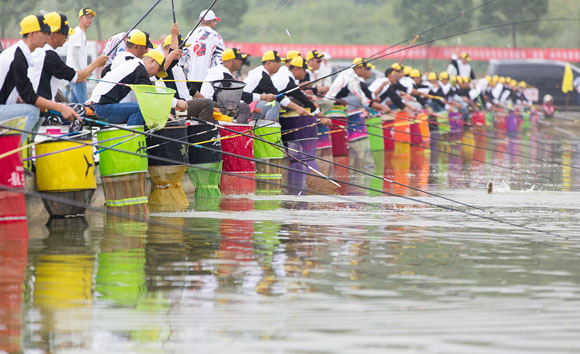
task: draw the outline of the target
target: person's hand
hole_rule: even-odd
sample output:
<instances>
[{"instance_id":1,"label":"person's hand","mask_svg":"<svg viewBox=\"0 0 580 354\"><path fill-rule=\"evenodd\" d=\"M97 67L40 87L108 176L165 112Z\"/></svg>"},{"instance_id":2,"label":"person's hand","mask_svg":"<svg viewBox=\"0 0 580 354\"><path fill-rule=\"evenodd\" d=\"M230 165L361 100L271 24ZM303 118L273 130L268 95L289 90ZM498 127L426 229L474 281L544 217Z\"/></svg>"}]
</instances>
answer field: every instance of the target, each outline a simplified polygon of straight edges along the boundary
<instances>
[{"instance_id":1,"label":"person's hand","mask_svg":"<svg viewBox=\"0 0 580 354\"><path fill-rule=\"evenodd\" d=\"M76 119L80 119L80 117L78 113L72 108L68 106L63 104L59 104L59 108L58 112L61 113L62 117L71 122L75 121Z\"/></svg>"},{"instance_id":2,"label":"person's hand","mask_svg":"<svg viewBox=\"0 0 580 354\"><path fill-rule=\"evenodd\" d=\"M95 59L96 64L97 62L97 67L103 67L106 63L108 61L109 57L105 55L101 55Z\"/></svg>"},{"instance_id":3,"label":"person's hand","mask_svg":"<svg viewBox=\"0 0 580 354\"><path fill-rule=\"evenodd\" d=\"M174 23L170 31L170 34L173 36L178 36L179 34L179 28L177 24L178 23Z\"/></svg>"},{"instance_id":4,"label":"person's hand","mask_svg":"<svg viewBox=\"0 0 580 354\"><path fill-rule=\"evenodd\" d=\"M329 126L331 125L331 120L328 118L321 117L320 119L320 123L328 127Z\"/></svg>"},{"instance_id":5,"label":"person's hand","mask_svg":"<svg viewBox=\"0 0 580 354\"><path fill-rule=\"evenodd\" d=\"M177 100L177 103L175 109L178 111L183 112L187 111L188 107L188 105L186 101L182 100Z\"/></svg>"},{"instance_id":6,"label":"person's hand","mask_svg":"<svg viewBox=\"0 0 580 354\"><path fill-rule=\"evenodd\" d=\"M302 107L297 107L299 108L295 111L301 116L307 116L311 114Z\"/></svg>"},{"instance_id":7,"label":"person's hand","mask_svg":"<svg viewBox=\"0 0 580 354\"><path fill-rule=\"evenodd\" d=\"M318 88L318 92L320 96L325 96L328 91L329 91L329 87L327 86L321 86L319 87Z\"/></svg>"},{"instance_id":8,"label":"person's hand","mask_svg":"<svg viewBox=\"0 0 580 354\"><path fill-rule=\"evenodd\" d=\"M271 102L275 100L276 100L276 95L272 94L262 94L260 98L260 99L264 101Z\"/></svg>"},{"instance_id":9,"label":"person's hand","mask_svg":"<svg viewBox=\"0 0 580 354\"><path fill-rule=\"evenodd\" d=\"M179 49L173 49L168 55L166 59L167 64L168 63L172 63L175 60L179 60L181 57L183 53L183 50Z\"/></svg>"}]
</instances>

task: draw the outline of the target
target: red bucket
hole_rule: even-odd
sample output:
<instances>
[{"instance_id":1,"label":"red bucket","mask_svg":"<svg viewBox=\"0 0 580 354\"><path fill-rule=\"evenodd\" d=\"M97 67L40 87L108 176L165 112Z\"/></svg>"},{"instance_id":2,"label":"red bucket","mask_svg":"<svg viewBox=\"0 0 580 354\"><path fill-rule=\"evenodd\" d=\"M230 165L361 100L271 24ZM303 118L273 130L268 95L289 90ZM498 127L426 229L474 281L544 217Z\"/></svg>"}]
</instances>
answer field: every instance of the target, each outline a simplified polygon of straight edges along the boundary
<instances>
[{"instance_id":1,"label":"red bucket","mask_svg":"<svg viewBox=\"0 0 580 354\"><path fill-rule=\"evenodd\" d=\"M0 160L0 185L7 186L13 188L24 188L24 170L21 158L21 152L13 153L1 159ZM0 154L6 153L18 148L20 143L21 138L20 134L8 134L4 135L0 135Z\"/></svg>"},{"instance_id":2,"label":"red bucket","mask_svg":"<svg viewBox=\"0 0 580 354\"><path fill-rule=\"evenodd\" d=\"M477 111L479 112L473 112L471 113L472 125L476 127L484 127L486 123L485 120L485 112L481 111Z\"/></svg>"},{"instance_id":3,"label":"red bucket","mask_svg":"<svg viewBox=\"0 0 580 354\"><path fill-rule=\"evenodd\" d=\"M220 128L220 132L223 155L223 171L237 174L233 175L226 173L222 174L220 184L220 189L223 194L253 194L255 191L255 162L250 160L232 156L226 153L230 153L254 159L253 140L251 137L241 135L233 138L225 138L238 134L234 132L240 132L246 135L251 135L252 126L245 124L224 124L224 122L220 122L225 128Z\"/></svg>"},{"instance_id":4,"label":"red bucket","mask_svg":"<svg viewBox=\"0 0 580 354\"><path fill-rule=\"evenodd\" d=\"M394 117L392 120L384 121L382 125L383 129L384 143L384 150L387 151L394 151L395 147L395 143L394 136L395 138L394 124L395 122Z\"/></svg>"}]
</instances>

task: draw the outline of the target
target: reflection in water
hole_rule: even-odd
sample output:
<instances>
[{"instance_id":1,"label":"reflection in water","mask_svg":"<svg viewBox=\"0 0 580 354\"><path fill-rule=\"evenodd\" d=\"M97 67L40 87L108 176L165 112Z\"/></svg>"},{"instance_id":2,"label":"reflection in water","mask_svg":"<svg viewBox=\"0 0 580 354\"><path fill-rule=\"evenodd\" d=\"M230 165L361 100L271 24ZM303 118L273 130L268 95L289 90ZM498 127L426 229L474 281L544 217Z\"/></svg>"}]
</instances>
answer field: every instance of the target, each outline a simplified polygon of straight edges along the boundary
<instances>
[{"instance_id":1,"label":"reflection in water","mask_svg":"<svg viewBox=\"0 0 580 354\"><path fill-rule=\"evenodd\" d=\"M467 131L458 141L431 140L431 149L400 146L393 151L368 153L375 165L363 168L397 182L483 207L501 219L560 233L568 238L555 238L357 188L340 189L351 194L342 200L332 196L252 196L196 200L187 212L152 215L148 223L89 213L89 229L76 225L52 225L46 240L0 241L0 351L79 352L347 353L400 351L405 352L580 352L578 302L580 271L575 262L580 246L580 210L578 169L531 160L514 154L533 156L567 165L580 164L577 143L559 141L556 136L542 136L540 145L531 125L530 135L495 139L480 135L490 131ZM378 178L361 178L352 173L350 180L381 191L411 196L438 203L443 201ZM489 180L498 185L490 196L483 188ZM553 178L549 184L532 174L541 172ZM491 162L514 169L506 171L482 162ZM543 190L531 190L532 185L539 185Z\"/></svg>"}]
</instances>

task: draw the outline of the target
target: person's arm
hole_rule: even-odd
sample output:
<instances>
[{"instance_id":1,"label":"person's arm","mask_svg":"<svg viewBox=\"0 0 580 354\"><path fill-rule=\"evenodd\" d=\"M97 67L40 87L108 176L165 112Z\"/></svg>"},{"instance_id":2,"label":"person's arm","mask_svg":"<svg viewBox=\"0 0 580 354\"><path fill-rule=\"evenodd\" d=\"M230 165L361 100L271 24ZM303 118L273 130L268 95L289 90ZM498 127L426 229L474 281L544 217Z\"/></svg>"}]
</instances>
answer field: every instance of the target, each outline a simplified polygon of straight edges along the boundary
<instances>
[{"instance_id":1,"label":"person's arm","mask_svg":"<svg viewBox=\"0 0 580 354\"><path fill-rule=\"evenodd\" d=\"M292 97L301 103L303 106L311 109L311 112L316 112L317 108L312 101L309 100L306 96L301 90L298 89L288 93L288 95ZM289 91L292 89L297 87L296 83L293 80L289 79L289 82L285 90L285 91Z\"/></svg>"},{"instance_id":2,"label":"person's arm","mask_svg":"<svg viewBox=\"0 0 580 354\"><path fill-rule=\"evenodd\" d=\"M94 70L100 67L104 66L108 59L108 58L106 55L104 55L97 57L90 65L83 69L79 71L77 71L77 78L76 83L79 83L85 81L91 74Z\"/></svg>"}]
</instances>

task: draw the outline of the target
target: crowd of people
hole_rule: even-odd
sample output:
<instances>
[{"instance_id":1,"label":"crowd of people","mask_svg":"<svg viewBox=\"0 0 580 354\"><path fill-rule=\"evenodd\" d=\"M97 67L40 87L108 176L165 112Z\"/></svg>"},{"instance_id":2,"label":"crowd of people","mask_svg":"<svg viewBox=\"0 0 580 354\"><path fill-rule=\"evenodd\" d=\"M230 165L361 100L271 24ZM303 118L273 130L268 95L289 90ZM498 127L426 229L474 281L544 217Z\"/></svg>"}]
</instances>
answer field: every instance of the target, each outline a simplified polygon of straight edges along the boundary
<instances>
[{"instance_id":1,"label":"crowd of people","mask_svg":"<svg viewBox=\"0 0 580 354\"><path fill-rule=\"evenodd\" d=\"M184 40L177 24L173 24L168 35L158 48L151 40L149 33L138 29L113 35L107 42L102 55L87 64L86 33L97 13L89 8L82 8L78 15L80 25L72 29L65 14L53 12L42 15L28 15L20 23L22 39L0 54L0 121L19 116L27 117L26 131L34 132L41 123L40 111L56 111L66 120L73 122L82 118L70 105L55 102L60 79L70 81L70 100L90 108L100 117L111 123L145 124L135 96L129 85L151 85L166 86L175 90L173 108L190 116L209 121L213 119L215 91L211 83L217 80L234 80L249 56L236 48L227 48L216 28L221 19L211 10L200 11L200 25ZM477 79L471 67L469 53L453 56L446 72L425 72L397 62L385 70L385 77L368 84L374 64L362 58L356 58L347 69L331 76L328 63L329 55L314 49L305 54L292 50L281 56L276 50L268 50L261 56L261 65L251 70L246 77L237 120L242 123L252 119L277 120L281 110L293 110L302 115L306 114L325 115L337 101L353 109L365 109L387 113L396 110L404 110L412 113L426 109L434 111L453 110L465 113L501 105L530 104L523 92L527 84L504 77L488 77ZM91 93L87 93L86 78L101 67L99 82ZM55 51L68 40L67 60L63 62ZM322 123L329 124L328 120L321 118Z\"/></svg>"}]
</instances>

